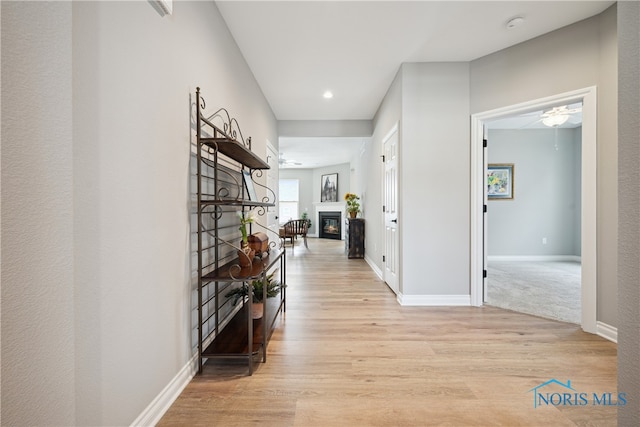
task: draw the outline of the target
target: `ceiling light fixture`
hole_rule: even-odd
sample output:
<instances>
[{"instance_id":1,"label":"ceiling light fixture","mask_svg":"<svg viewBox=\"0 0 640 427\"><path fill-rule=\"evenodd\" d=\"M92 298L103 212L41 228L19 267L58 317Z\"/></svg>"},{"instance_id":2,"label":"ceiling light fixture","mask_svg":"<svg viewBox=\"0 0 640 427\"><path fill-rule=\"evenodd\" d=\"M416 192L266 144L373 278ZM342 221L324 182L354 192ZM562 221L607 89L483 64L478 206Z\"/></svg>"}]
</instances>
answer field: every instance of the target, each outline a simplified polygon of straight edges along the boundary
<instances>
[{"instance_id":1,"label":"ceiling light fixture","mask_svg":"<svg viewBox=\"0 0 640 427\"><path fill-rule=\"evenodd\" d=\"M560 114L558 115L552 115L548 117L543 118L542 121L543 124L549 127L556 127L560 126L565 123L569 119L569 115L564 115Z\"/></svg>"},{"instance_id":2,"label":"ceiling light fixture","mask_svg":"<svg viewBox=\"0 0 640 427\"><path fill-rule=\"evenodd\" d=\"M522 17L514 17L507 22L506 27L508 29L512 29L517 27L523 24L524 22L524 18Z\"/></svg>"},{"instance_id":3,"label":"ceiling light fixture","mask_svg":"<svg viewBox=\"0 0 640 427\"><path fill-rule=\"evenodd\" d=\"M328 90L324 92L323 97L326 99L331 99L333 97L333 93L330 91Z\"/></svg>"},{"instance_id":4,"label":"ceiling light fixture","mask_svg":"<svg viewBox=\"0 0 640 427\"><path fill-rule=\"evenodd\" d=\"M577 110L569 110L567 105L563 105L565 106L553 107L550 111L545 112L541 115L543 124L549 127L556 127L560 126L566 122L570 118L570 114Z\"/></svg>"}]
</instances>

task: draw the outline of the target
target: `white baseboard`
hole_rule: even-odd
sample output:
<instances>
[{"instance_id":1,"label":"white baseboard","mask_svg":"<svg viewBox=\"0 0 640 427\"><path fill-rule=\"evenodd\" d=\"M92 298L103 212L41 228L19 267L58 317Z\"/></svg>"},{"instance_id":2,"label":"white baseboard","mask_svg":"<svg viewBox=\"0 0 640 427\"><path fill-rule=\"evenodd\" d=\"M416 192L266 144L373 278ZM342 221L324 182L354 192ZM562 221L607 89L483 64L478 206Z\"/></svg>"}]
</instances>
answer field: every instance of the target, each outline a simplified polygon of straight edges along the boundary
<instances>
[{"instance_id":1,"label":"white baseboard","mask_svg":"<svg viewBox=\"0 0 640 427\"><path fill-rule=\"evenodd\" d=\"M397 301L403 306L470 306L471 304L470 295L408 295L398 294Z\"/></svg>"},{"instance_id":2,"label":"white baseboard","mask_svg":"<svg viewBox=\"0 0 640 427\"><path fill-rule=\"evenodd\" d=\"M565 261L570 261L581 262L581 257L574 255L532 255L510 256L495 255L491 256L487 256L487 261L511 261L542 262Z\"/></svg>"},{"instance_id":3,"label":"white baseboard","mask_svg":"<svg viewBox=\"0 0 640 427\"><path fill-rule=\"evenodd\" d=\"M374 263L372 259L365 255L364 259L365 261L379 278L380 280L384 280L383 277L382 270Z\"/></svg>"},{"instance_id":4,"label":"white baseboard","mask_svg":"<svg viewBox=\"0 0 640 427\"><path fill-rule=\"evenodd\" d=\"M597 335L602 337L617 344L617 328L614 327L602 322L598 321L597 324Z\"/></svg>"},{"instance_id":5,"label":"white baseboard","mask_svg":"<svg viewBox=\"0 0 640 427\"><path fill-rule=\"evenodd\" d=\"M189 361L160 393L138 417L130 426L155 426L170 407L193 378L197 372L198 354L195 354Z\"/></svg>"},{"instance_id":6,"label":"white baseboard","mask_svg":"<svg viewBox=\"0 0 640 427\"><path fill-rule=\"evenodd\" d=\"M196 353L169 383L130 426L155 426L184 389L194 377L198 370L198 354ZM229 323L238 311L242 309L242 305L240 303L226 318L220 322L219 330L223 330L225 326ZM216 334L212 334L203 341L203 348L207 348L215 338Z\"/></svg>"}]
</instances>

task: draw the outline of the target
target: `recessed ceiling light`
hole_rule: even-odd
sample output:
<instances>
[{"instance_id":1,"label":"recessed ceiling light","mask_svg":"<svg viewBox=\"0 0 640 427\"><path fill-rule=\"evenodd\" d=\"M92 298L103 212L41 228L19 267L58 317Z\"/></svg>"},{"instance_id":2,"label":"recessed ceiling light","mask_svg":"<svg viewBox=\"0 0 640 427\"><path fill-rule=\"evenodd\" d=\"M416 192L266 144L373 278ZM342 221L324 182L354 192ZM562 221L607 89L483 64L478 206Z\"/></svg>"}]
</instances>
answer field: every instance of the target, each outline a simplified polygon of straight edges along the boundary
<instances>
[{"instance_id":1,"label":"recessed ceiling light","mask_svg":"<svg viewBox=\"0 0 640 427\"><path fill-rule=\"evenodd\" d=\"M333 97L333 93L332 92L327 90L327 91L324 92L323 97L326 99L331 99Z\"/></svg>"},{"instance_id":2,"label":"recessed ceiling light","mask_svg":"<svg viewBox=\"0 0 640 427\"><path fill-rule=\"evenodd\" d=\"M507 29L512 29L517 27L523 24L524 22L524 18L522 17L515 17L508 21L506 25Z\"/></svg>"}]
</instances>

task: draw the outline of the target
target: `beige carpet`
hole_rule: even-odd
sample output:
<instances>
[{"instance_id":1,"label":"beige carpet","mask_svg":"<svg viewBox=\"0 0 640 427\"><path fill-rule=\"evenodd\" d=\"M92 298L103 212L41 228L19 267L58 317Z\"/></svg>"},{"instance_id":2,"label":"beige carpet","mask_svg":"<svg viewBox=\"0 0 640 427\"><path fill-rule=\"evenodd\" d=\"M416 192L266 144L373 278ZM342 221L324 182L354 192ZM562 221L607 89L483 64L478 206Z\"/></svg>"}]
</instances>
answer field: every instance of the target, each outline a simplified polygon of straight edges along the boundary
<instances>
[{"instance_id":1,"label":"beige carpet","mask_svg":"<svg viewBox=\"0 0 640 427\"><path fill-rule=\"evenodd\" d=\"M508 261L491 261L488 266L487 295L487 304L498 307L547 318L576 324L580 324L581 316L581 264L577 262L530 262Z\"/></svg>"}]
</instances>

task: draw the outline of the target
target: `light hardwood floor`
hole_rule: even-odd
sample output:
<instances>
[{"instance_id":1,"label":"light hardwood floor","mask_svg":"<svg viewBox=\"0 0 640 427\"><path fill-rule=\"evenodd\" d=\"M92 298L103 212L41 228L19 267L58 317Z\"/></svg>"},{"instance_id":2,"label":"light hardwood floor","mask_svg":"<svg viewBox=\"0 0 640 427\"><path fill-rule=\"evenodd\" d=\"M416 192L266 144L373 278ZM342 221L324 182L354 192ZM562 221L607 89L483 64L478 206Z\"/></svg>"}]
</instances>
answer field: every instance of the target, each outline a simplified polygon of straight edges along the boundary
<instances>
[{"instance_id":1,"label":"light hardwood floor","mask_svg":"<svg viewBox=\"0 0 640 427\"><path fill-rule=\"evenodd\" d=\"M392 293L363 260L348 260L344 254L343 242L309 238L309 251L298 240L293 255L289 249L287 256L288 277L287 310L269 344L267 362L258 364L253 376L247 376L244 364L207 364L203 375L195 377L161 420L159 426L419 426L436 425L459 426L568 426L577 425L612 426L616 424L616 408L600 406L534 406L533 388L553 378L564 383L568 380L577 392L595 393L616 392L616 345L599 337L582 332L578 326L544 319L491 307L400 307ZM554 386L550 386L549 392L564 392Z\"/></svg>"}]
</instances>

